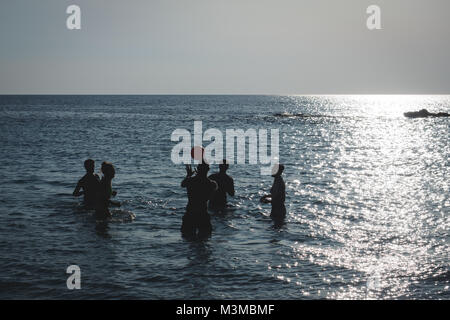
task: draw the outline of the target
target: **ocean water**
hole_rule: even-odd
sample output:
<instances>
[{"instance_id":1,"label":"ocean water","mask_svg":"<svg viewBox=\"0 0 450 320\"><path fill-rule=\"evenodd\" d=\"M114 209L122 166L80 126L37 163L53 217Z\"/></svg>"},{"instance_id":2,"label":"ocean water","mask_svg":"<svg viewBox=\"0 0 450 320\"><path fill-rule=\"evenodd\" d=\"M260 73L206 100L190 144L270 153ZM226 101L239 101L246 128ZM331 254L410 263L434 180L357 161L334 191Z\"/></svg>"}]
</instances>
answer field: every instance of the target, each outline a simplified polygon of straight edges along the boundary
<instances>
[{"instance_id":1,"label":"ocean water","mask_svg":"<svg viewBox=\"0 0 450 320\"><path fill-rule=\"evenodd\" d=\"M450 209L449 190L450 118L406 119L401 113L425 108L431 111L450 112L450 96L0 96L0 299L370 299L449 299L449 219ZM176 143L169 140L174 129L183 128L193 132L194 120L203 120L203 129L280 129L280 159L285 166L287 220L281 228L275 228L269 216L270 206L259 203L259 198L271 188L272 177L260 175L260 165L231 165L229 171L235 182L236 196L229 199L231 207L224 215L212 214L213 234L208 241L187 241L182 238L179 230L187 199L180 183L185 174L184 166L171 163L171 150ZM71 194L79 178L84 174L83 161L88 158L96 160L96 171L104 159L113 162L117 170L113 183L123 207L113 209L114 220L106 224L97 224L91 212L85 210ZM81 290L68 290L66 268L74 263L81 268ZM277 112L286 115L302 113L310 116L276 116ZM133 213L135 220L126 219Z\"/></svg>"}]
</instances>

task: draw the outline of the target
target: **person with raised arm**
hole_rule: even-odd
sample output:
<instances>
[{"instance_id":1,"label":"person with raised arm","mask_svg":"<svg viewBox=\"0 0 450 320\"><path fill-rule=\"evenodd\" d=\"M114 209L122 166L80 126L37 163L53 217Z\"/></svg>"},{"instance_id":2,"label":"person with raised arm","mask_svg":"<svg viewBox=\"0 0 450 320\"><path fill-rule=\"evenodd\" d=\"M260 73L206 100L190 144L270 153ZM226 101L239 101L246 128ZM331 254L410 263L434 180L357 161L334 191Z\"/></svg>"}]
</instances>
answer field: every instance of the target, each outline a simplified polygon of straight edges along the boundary
<instances>
[{"instance_id":1,"label":"person with raised arm","mask_svg":"<svg viewBox=\"0 0 450 320\"><path fill-rule=\"evenodd\" d=\"M181 187L187 188L188 202L184 216L182 221L181 232L184 237L194 239L192 238L203 239L209 237L212 231L210 216L207 210L207 203L213 194L217 189L217 183L209 179L207 176L209 169L209 165L203 162L199 164L194 172L190 165L186 165L186 176L181 183Z\"/></svg>"}]
</instances>

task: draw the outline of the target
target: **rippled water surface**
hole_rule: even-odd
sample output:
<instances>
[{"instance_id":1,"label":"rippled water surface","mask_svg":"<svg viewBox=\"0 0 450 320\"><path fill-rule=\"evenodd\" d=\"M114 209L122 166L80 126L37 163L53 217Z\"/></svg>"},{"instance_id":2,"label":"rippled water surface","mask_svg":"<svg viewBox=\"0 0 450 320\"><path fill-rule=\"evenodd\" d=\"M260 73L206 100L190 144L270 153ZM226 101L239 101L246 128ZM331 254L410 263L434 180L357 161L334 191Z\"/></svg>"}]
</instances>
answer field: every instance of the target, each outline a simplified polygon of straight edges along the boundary
<instances>
[{"instance_id":1,"label":"rippled water surface","mask_svg":"<svg viewBox=\"0 0 450 320\"><path fill-rule=\"evenodd\" d=\"M0 100L0 289L0 298L209 299L320 299L324 298L365 299L449 299L449 146L450 118L405 119L401 113L426 108L432 112L450 112L450 96L21 96L2 96ZM270 189L272 178L261 175L258 165L231 165L229 172L235 179L236 196L230 200L232 207L226 214L211 216L214 229L211 239L205 242L190 242L182 239L179 230L186 203L185 191L179 186L184 174L184 166L171 164L170 155L175 142L170 141L172 131L180 127L193 131L194 120L203 120L203 129L280 129L280 157L285 166L287 220L283 228L274 228L269 215L271 207L259 203L260 196ZM96 159L98 169L103 160L113 161L117 171L113 184L123 205L121 209L113 209L116 219L106 225L99 225L71 194L79 178L84 174L83 161L88 158ZM81 267L82 290L66 289L66 268L74 263ZM311 115L307 116L274 116L278 113ZM131 212L137 217L131 222L125 219Z\"/></svg>"}]
</instances>

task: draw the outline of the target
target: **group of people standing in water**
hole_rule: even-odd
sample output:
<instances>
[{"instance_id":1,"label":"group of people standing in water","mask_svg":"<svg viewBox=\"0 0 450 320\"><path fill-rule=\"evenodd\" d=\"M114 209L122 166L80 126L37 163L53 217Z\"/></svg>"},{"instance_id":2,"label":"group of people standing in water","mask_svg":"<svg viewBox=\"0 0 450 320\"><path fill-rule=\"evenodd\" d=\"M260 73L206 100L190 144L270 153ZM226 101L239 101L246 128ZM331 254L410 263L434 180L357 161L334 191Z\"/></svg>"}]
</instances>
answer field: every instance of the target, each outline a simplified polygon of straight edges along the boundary
<instances>
[{"instance_id":1,"label":"group of people standing in water","mask_svg":"<svg viewBox=\"0 0 450 320\"><path fill-rule=\"evenodd\" d=\"M188 202L182 224L181 231L183 235L188 238L206 238L211 234L212 228L208 211L208 201L210 210L221 212L226 209L227 203L227 195L234 196L235 192L233 179L226 173L229 167L225 159L219 166L219 172L208 176L209 166L206 162L199 163L195 172L190 165L186 165L186 176L180 185L187 189ZM284 170L284 166L280 164L275 166L273 174L274 182L269 194L263 196L260 201L264 203L272 203L271 217L276 224L280 224L284 219L286 214L285 204L285 184L282 175Z\"/></svg>"},{"instance_id":2,"label":"group of people standing in water","mask_svg":"<svg viewBox=\"0 0 450 320\"><path fill-rule=\"evenodd\" d=\"M223 212L227 206L227 195L235 196L234 181L227 173L229 166L224 159L219 166L219 172L208 176L210 166L205 162L199 163L194 171L190 165L186 165L186 176L180 186L187 189L188 202L182 221L181 232L185 238L206 238L211 235L212 229L208 208L217 212ZM101 167L102 179L95 172L95 161L89 158L84 164L87 173L79 181L73 193L74 197L84 195L84 202L87 207L95 208L96 218L103 220L111 217L109 206L120 206L119 202L111 200L118 192L113 191L111 182L115 175L114 166L108 162L103 162ZM271 216L276 225L282 223L286 215L285 202L285 184L282 176L284 165L279 164L274 167L273 174L274 182L269 194L263 196L259 201L272 204Z\"/></svg>"},{"instance_id":3,"label":"group of people standing in water","mask_svg":"<svg viewBox=\"0 0 450 320\"><path fill-rule=\"evenodd\" d=\"M84 197L84 203L87 207L95 209L96 219L103 220L111 217L111 214L108 207L112 205L116 206L120 206L119 202L110 199L118 193L112 189L112 180L115 176L115 169L111 162L103 162L101 166L101 171L103 175L101 179L95 172L95 161L91 159L87 159L84 163L86 173L78 182L72 195L77 197L83 195Z\"/></svg>"}]
</instances>

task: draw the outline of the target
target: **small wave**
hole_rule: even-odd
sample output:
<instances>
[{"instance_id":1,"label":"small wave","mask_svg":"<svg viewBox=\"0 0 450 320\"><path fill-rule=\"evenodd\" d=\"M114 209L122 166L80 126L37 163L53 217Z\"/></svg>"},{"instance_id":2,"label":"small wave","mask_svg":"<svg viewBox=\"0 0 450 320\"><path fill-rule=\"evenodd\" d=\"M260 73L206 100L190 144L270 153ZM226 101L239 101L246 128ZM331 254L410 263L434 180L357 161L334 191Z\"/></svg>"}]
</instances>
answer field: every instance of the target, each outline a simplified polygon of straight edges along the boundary
<instances>
[{"instance_id":1,"label":"small wave","mask_svg":"<svg viewBox=\"0 0 450 320\"><path fill-rule=\"evenodd\" d=\"M334 116L318 114L314 115L312 114L294 113L276 113L272 116L284 118L329 118Z\"/></svg>"},{"instance_id":2,"label":"small wave","mask_svg":"<svg viewBox=\"0 0 450 320\"><path fill-rule=\"evenodd\" d=\"M299 113L294 114L290 113L275 113L274 116L277 117L293 118L298 117L311 117L311 115L310 115Z\"/></svg>"},{"instance_id":3,"label":"small wave","mask_svg":"<svg viewBox=\"0 0 450 320\"><path fill-rule=\"evenodd\" d=\"M136 216L134 213L128 210L124 210L119 209L115 210L111 210L112 219L111 217L110 221L113 222L131 222L135 220Z\"/></svg>"}]
</instances>

